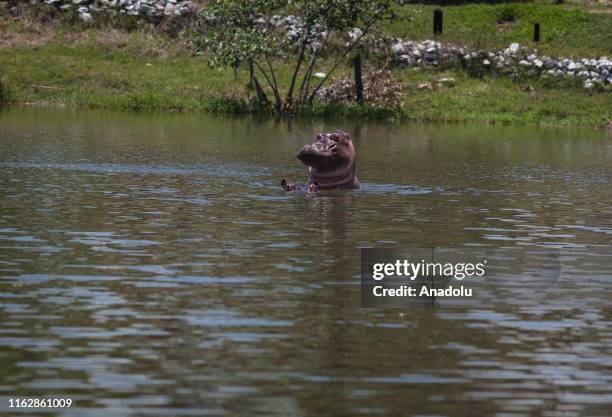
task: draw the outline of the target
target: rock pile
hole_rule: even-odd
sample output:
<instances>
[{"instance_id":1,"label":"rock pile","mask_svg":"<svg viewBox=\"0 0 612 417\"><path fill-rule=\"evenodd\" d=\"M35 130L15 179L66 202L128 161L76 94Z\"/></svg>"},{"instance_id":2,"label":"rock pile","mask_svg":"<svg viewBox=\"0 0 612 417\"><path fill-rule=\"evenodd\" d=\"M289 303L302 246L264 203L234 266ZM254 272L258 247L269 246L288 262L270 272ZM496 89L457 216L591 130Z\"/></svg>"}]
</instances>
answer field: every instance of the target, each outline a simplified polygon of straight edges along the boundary
<instances>
[{"instance_id":1,"label":"rock pile","mask_svg":"<svg viewBox=\"0 0 612 417\"><path fill-rule=\"evenodd\" d=\"M88 22L92 20L92 11L97 12L103 12L116 13L142 17L150 19L158 19L165 16L180 16L189 13L192 7L191 1L179 0L40 0L46 4L57 6L61 10L68 10L76 7L81 19Z\"/></svg>"},{"instance_id":2,"label":"rock pile","mask_svg":"<svg viewBox=\"0 0 612 417\"><path fill-rule=\"evenodd\" d=\"M576 61L565 58L556 59L545 55L539 55L537 49L522 47L517 43L513 43L507 48L491 52L472 51L467 48L453 45L444 45L437 41L427 40L421 42L409 41L398 39L392 45L393 56L403 65L409 67L436 66L452 66L477 67L481 70L506 74L532 73L544 77L553 77L566 78L577 77L583 80L584 88L593 88L596 83L605 83L612 84L612 61L606 57L601 57L597 59L588 59L584 58Z\"/></svg>"},{"instance_id":3,"label":"rock pile","mask_svg":"<svg viewBox=\"0 0 612 417\"><path fill-rule=\"evenodd\" d=\"M297 39L303 31L303 25L301 21L296 17L292 15L284 16L276 15L268 20L264 17L260 17L256 18L255 22L262 26L270 25L276 28L286 31L287 35L290 39Z\"/></svg>"}]
</instances>

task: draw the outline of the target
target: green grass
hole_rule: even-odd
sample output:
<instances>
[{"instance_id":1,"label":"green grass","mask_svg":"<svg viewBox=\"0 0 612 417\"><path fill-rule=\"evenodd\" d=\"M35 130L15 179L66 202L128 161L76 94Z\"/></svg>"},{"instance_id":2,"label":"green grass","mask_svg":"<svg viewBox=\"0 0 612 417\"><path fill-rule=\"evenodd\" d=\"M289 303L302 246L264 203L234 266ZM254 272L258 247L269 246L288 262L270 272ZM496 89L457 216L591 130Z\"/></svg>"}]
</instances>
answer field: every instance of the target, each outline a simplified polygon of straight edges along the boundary
<instances>
[{"instance_id":1,"label":"green grass","mask_svg":"<svg viewBox=\"0 0 612 417\"><path fill-rule=\"evenodd\" d=\"M8 23L13 32L27 37L17 46L0 48L0 72L4 81L0 86L0 97L9 102L22 103L57 104L86 107L100 107L133 110L169 110L226 113L263 112L246 92L248 71L241 68L236 81L232 70L211 69L203 57L193 56L174 39L139 28L132 31L79 27L79 31L63 26L54 28L52 38L37 43L36 32L19 23ZM415 71L394 68L391 75L404 83L406 90L401 108L386 108L318 103L299 112L303 116L461 122L604 126L612 119L612 95L609 88L605 91L587 92L577 83L529 79L517 82L505 77L472 78L462 70L440 71L431 69ZM558 37L544 34L543 49L549 48L551 55L569 55L572 50L577 56L602 55L611 48L610 35L612 26L601 27L610 17L555 6L502 4L493 6L473 5L445 8L445 33L441 39L486 47L499 47L520 39L529 30L525 22L538 16L544 27L566 24L566 35ZM410 10L424 10L410 22L394 22L387 29L395 34L416 39L429 37L432 7L408 5L401 8L401 13L409 14ZM495 17L500 13L515 13L503 7L521 7L514 27L503 33L496 32ZM286 85L291 73L291 67L280 65L277 74L280 83ZM458 81L454 87L437 86L436 79L453 76ZM592 32L583 30L583 19L599 28ZM429 81L434 86L433 90L419 89L418 85ZM351 67L342 67L336 77L351 73Z\"/></svg>"},{"instance_id":2,"label":"green grass","mask_svg":"<svg viewBox=\"0 0 612 417\"><path fill-rule=\"evenodd\" d=\"M185 56L162 58L144 56L126 50L108 50L99 45L84 45L72 46L62 43L54 43L40 48L18 48L0 49L0 62L4 63L3 68L6 81L15 89L13 100L20 102L45 101L141 109L166 107L184 110L199 108L203 98L227 92L227 81L231 79L230 71L211 70L202 58Z\"/></svg>"},{"instance_id":3,"label":"green grass","mask_svg":"<svg viewBox=\"0 0 612 417\"><path fill-rule=\"evenodd\" d=\"M541 52L554 56L577 57L598 57L602 55L612 56L612 13L594 13L582 8L566 7L550 4L524 3L501 3L493 5L485 4L472 4L442 7L444 14L444 33L436 39L441 41L464 45L483 50L496 49L506 47L513 42L538 48ZM396 9L397 18L386 26L386 30L394 36L415 40L432 39L432 20L433 10L438 6L431 6L408 4ZM541 25L541 43L533 44L533 24L537 20ZM504 19L506 24L498 24Z\"/></svg>"},{"instance_id":4,"label":"green grass","mask_svg":"<svg viewBox=\"0 0 612 417\"><path fill-rule=\"evenodd\" d=\"M402 107L402 112L412 119L457 122L465 121L497 123L519 123L553 125L576 125L605 126L612 117L612 98L610 94L602 92L590 93L572 83L564 85L557 83L552 89L544 80L526 80L516 82L504 77L471 78L461 71L452 71L444 73L416 72L404 71L399 73L400 77L410 88ZM457 81L455 86L437 85L436 80L441 77L454 77ZM434 87L433 91L414 88L425 82L430 82Z\"/></svg>"},{"instance_id":5,"label":"green grass","mask_svg":"<svg viewBox=\"0 0 612 417\"><path fill-rule=\"evenodd\" d=\"M174 56L164 58L144 56L125 51L60 44L51 44L37 49L21 48L0 49L0 62L12 64L3 66L4 78L13 102L26 102L60 104L85 107L101 107L134 110L163 110L202 111L224 113L243 113L258 110L244 92L248 74L246 70L240 70L238 80L234 81L233 72L211 69L202 57ZM339 104L318 104L302 110L302 115L313 116L459 122L463 121L505 123L510 122L538 124L605 126L612 117L612 95L608 92L587 92L578 85L549 85L543 80L529 80L516 82L504 77L471 78L461 70L442 72L426 70L419 71L395 69L392 76L402 80L407 89L400 109L384 109L368 106L347 106ZM454 87L437 86L436 79L453 76L458 81ZM290 67L282 67L278 75L281 80L289 77ZM429 81L434 86L433 90L419 89L418 85ZM530 84L536 91L522 91ZM346 73L350 71L348 67L341 70Z\"/></svg>"}]
</instances>

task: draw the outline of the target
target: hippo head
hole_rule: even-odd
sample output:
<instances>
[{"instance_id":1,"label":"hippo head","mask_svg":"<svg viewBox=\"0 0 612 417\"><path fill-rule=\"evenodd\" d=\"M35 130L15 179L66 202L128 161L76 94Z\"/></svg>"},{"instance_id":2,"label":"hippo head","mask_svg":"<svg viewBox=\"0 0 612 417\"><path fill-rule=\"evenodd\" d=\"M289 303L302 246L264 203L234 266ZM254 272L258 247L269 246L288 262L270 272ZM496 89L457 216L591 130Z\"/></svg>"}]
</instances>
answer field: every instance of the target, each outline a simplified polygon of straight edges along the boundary
<instances>
[{"instance_id":1,"label":"hippo head","mask_svg":"<svg viewBox=\"0 0 612 417\"><path fill-rule=\"evenodd\" d=\"M319 170L333 169L335 167L352 163L355 158L355 150L350 136L344 132L339 131L332 133L328 133L318 134L314 143L305 145L298 155L298 158L306 165Z\"/></svg>"},{"instance_id":2,"label":"hippo head","mask_svg":"<svg viewBox=\"0 0 612 417\"><path fill-rule=\"evenodd\" d=\"M304 146L298 155L298 159L310 168L311 177L310 182L316 182L321 189L340 188L358 188L359 184L355 175L355 149L353 143L349 134L341 131L331 133L325 133L317 135L315 142Z\"/></svg>"}]
</instances>

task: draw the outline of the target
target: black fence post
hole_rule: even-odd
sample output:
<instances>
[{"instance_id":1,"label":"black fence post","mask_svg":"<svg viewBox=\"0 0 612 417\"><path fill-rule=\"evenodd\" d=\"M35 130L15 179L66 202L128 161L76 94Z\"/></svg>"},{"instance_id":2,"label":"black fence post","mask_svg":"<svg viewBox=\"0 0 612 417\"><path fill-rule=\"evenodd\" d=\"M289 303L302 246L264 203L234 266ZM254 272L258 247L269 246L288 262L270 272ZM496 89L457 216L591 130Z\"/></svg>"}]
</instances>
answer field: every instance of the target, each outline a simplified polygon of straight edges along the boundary
<instances>
[{"instance_id":1,"label":"black fence post","mask_svg":"<svg viewBox=\"0 0 612 417\"><path fill-rule=\"evenodd\" d=\"M248 62L249 64L249 85L248 83L249 88L252 88L253 84L254 72L253 63L251 59L250 58Z\"/></svg>"},{"instance_id":2,"label":"black fence post","mask_svg":"<svg viewBox=\"0 0 612 417\"><path fill-rule=\"evenodd\" d=\"M540 24L539 22L535 22L534 25L534 30L533 41L536 42L540 42Z\"/></svg>"},{"instance_id":3,"label":"black fence post","mask_svg":"<svg viewBox=\"0 0 612 417\"><path fill-rule=\"evenodd\" d=\"M353 61L354 67L355 87L356 99L358 103L362 104L364 101L363 91L362 70L362 65L361 56L358 52Z\"/></svg>"},{"instance_id":4,"label":"black fence post","mask_svg":"<svg viewBox=\"0 0 612 417\"><path fill-rule=\"evenodd\" d=\"M441 34L443 31L443 13L442 9L435 9L433 15L433 31L434 35Z\"/></svg>"}]
</instances>

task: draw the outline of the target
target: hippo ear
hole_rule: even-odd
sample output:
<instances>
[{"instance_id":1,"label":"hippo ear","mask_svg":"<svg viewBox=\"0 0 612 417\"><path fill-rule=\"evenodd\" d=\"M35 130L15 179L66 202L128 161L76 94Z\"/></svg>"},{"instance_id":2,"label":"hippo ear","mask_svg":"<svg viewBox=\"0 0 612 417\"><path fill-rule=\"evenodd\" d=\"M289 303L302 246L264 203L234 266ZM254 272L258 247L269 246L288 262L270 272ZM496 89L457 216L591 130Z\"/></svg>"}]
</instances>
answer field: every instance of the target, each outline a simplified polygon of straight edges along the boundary
<instances>
[{"instance_id":1,"label":"hippo ear","mask_svg":"<svg viewBox=\"0 0 612 417\"><path fill-rule=\"evenodd\" d=\"M287 182L286 179L282 179L281 183L281 187L286 190L287 186Z\"/></svg>"}]
</instances>

